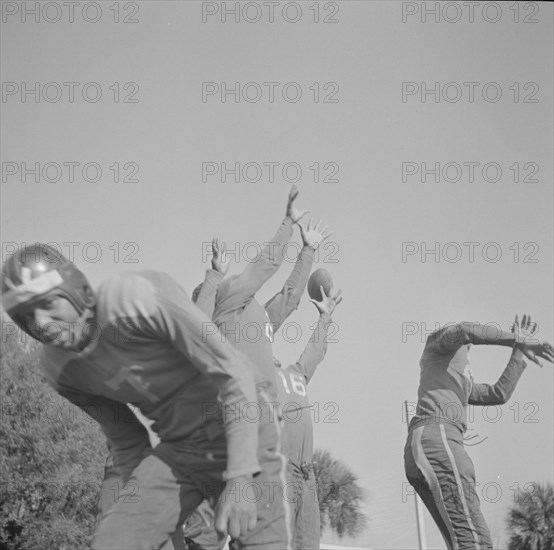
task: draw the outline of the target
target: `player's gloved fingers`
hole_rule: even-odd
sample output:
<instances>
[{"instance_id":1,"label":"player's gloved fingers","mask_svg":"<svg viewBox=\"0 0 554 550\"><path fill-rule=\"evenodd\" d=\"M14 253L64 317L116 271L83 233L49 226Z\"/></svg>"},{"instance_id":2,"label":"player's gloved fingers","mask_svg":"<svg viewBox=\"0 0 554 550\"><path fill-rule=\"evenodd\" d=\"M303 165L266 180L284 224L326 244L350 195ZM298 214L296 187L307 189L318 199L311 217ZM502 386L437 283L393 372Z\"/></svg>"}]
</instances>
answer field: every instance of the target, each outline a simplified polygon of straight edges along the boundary
<instances>
[{"instance_id":1,"label":"player's gloved fingers","mask_svg":"<svg viewBox=\"0 0 554 550\"><path fill-rule=\"evenodd\" d=\"M328 297L326 293L325 292L323 285L320 285L320 290L322 298L322 300Z\"/></svg>"}]
</instances>

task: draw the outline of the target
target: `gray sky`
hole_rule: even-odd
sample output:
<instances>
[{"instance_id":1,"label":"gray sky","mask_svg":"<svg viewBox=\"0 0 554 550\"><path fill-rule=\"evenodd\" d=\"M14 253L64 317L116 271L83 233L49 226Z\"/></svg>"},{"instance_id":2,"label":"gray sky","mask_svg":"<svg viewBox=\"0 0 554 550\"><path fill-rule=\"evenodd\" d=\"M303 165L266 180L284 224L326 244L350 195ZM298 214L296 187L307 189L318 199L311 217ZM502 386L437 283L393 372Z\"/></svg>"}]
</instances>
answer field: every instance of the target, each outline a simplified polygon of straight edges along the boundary
<instances>
[{"instance_id":1,"label":"gray sky","mask_svg":"<svg viewBox=\"0 0 554 550\"><path fill-rule=\"evenodd\" d=\"M154 268L172 273L190 292L210 264L201 244L217 234L237 250L236 273L255 252L257 244L269 240L283 216L288 188L301 167L299 205L328 222L334 233L315 266L328 268L345 297L334 317L339 331L309 389L321 417L315 427L315 444L345 460L369 491L370 529L353 542L377 548L416 548L413 498L403 499L404 478L402 454L407 431L402 415L403 400L415 401L425 331L447 322L466 320L508 326L516 313L530 312L540 324L542 338L552 341L552 14L552 4L520 2L518 14L505 2L484 11L481 3L471 15L463 2L451 2L448 11L425 15L422 2L291 2L275 7L271 23L268 3L240 3L239 22L229 13L222 22L223 2L120 2L117 15L114 2L80 3L70 23L69 7L58 1L33 16L34 2L2 2L2 260L16 246L38 240L57 243L96 282L127 269ZM510 403L501 409L476 409L470 427L489 439L469 451L476 466L483 511L497 542L502 544L506 511L518 486L553 478L553 371L529 366ZM294 361L301 352L318 315L305 299L275 346L281 362ZM473 348L470 356L476 380L495 383L510 353L501 348ZM292 268L296 247L290 246L290 259L258 295L264 300L277 291ZM431 548L444 548L438 531L427 515L427 539ZM228 170L240 162L241 174L221 176L225 163ZM32 169L39 162L38 182L21 172ZM434 174L421 175L439 163L438 183ZM27 93L38 81L37 96ZM239 82L239 97L229 92Z\"/></svg>"}]
</instances>

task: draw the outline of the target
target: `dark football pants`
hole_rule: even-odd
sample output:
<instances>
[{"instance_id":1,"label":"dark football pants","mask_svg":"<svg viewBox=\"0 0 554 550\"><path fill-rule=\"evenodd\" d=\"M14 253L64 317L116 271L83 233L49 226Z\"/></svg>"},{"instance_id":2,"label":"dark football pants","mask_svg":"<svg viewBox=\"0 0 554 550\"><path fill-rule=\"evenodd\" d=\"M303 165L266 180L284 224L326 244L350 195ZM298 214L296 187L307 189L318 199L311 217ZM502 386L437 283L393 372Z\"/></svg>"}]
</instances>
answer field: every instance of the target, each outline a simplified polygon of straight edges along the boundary
<instances>
[{"instance_id":1,"label":"dark football pants","mask_svg":"<svg viewBox=\"0 0 554 550\"><path fill-rule=\"evenodd\" d=\"M133 471L127 485L132 488L131 495L117 498L107 512L103 512L91 545L91 550L159 550L174 533L180 531L184 521L205 498L217 499L225 485L221 476L227 465L225 434L213 440L199 436L194 437L194 448L186 452L182 449L176 454L169 444L160 443L151 454L147 455ZM281 437L282 429L280 416L267 405L271 399L260 389L258 395L260 404L258 460L263 471L255 477L245 496L231 493L227 498L249 498L257 503L257 526L239 541L239 548L247 550L291 550L291 515L290 506L283 494L286 483L286 458L281 453ZM176 460L166 461L158 458L172 453ZM177 459L180 467L170 467L169 462L175 464Z\"/></svg>"},{"instance_id":2,"label":"dark football pants","mask_svg":"<svg viewBox=\"0 0 554 550\"><path fill-rule=\"evenodd\" d=\"M428 423L410 430L404 453L405 469L407 479L419 495L439 528L449 550L473 550L493 548L489 531L480 509L480 503L476 491L475 470L472 462L463 445L462 432L456 426L446 423Z\"/></svg>"}]
</instances>

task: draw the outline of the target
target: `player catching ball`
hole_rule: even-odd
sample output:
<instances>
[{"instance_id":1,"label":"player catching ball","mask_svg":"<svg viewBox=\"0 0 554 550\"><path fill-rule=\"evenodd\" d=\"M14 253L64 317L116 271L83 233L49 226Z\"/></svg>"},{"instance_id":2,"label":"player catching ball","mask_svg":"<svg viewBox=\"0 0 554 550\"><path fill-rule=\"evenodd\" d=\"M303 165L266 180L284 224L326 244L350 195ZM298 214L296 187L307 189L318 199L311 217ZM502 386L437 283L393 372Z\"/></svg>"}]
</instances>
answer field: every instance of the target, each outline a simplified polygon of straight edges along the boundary
<instances>
[{"instance_id":1,"label":"player catching ball","mask_svg":"<svg viewBox=\"0 0 554 550\"><path fill-rule=\"evenodd\" d=\"M288 468L289 481L295 492L293 500L295 506L293 518L294 531L293 548L297 550L312 550L319 549L320 541L320 519L316 480L313 467L313 429L310 404L306 387L312 379L317 367L323 360L327 351L328 329L332 322L332 315L337 305L341 303L342 299L340 290L332 296L327 296L322 285L320 287L321 300L310 299L319 312L318 322L305 349L296 363L283 368L276 358L275 362L278 376L282 382L279 386L279 402L283 410L286 440L285 453L289 459Z\"/></svg>"},{"instance_id":2,"label":"player catching ball","mask_svg":"<svg viewBox=\"0 0 554 550\"><path fill-rule=\"evenodd\" d=\"M462 323L440 329L428 337L420 362L420 381L416 414L410 422L408 437L404 452L405 468L407 479L421 497L441 532L449 550L493 549L490 533L481 511L477 493L474 466L463 445L463 435L466 430L466 411L468 405L501 405L509 400L526 366L525 357L540 365L540 358L553 362L554 358L552 344L531 340L537 328L529 316L524 315L520 326L517 316L511 333L497 330L492 335L489 327L480 324ZM502 375L494 385L474 382L469 366L468 352L471 345L499 345L513 348L510 359Z\"/></svg>"}]
</instances>

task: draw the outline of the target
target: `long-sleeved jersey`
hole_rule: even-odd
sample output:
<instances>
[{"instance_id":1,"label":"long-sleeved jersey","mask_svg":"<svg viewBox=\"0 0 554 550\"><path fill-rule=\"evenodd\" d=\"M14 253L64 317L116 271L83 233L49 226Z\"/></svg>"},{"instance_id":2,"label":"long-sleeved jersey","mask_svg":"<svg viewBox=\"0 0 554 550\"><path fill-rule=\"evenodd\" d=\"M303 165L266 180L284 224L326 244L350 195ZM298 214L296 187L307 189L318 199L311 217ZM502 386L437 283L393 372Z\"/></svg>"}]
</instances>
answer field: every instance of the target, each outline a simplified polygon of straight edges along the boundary
<instances>
[{"instance_id":1,"label":"long-sleeved jersey","mask_svg":"<svg viewBox=\"0 0 554 550\"><path fill-rule=\"evenodd\" d=\"M50 384L63 396L89 413L101 426L110 442L118 470L125 480L150 446L146 430L124 404L129 403L139 408L143 415L154 422L152 427L165 445L157 447L168 449L169 455L163 457L171 464L179 458L179 449L190 448L186 438L202 425L214 438L225 430L227 439L228 461L224 479L258 472L257 451L258 438L257 425L242 419L228 418L224 425L213 419L222 417L204 409L220 404L231 407L241 407L256 400L255 388L247 358L222 341L221 334L208 335L204 329L211 322L190 300L182 288L168 275L152 271L143 271L113 278L103 283L97 291L96 321L92 327L92 342L80 353L69 352L50 347L43 348L42 364Z\"/></svg>"},{"instance_id":2,"label":"long-sleeved jersey","mask_svg":"<svg viewBox=\"0 0 554 550\"><path fill-rule=\"evenodd\" d=\"M295 464L299 466L306 462L311 461L313 453L313 435L312 412L306 387L310 381L319 363L324 359L327 347L327 335L331 317L326 314L322 314L303 353L297 362L285 368L277 368L276 371L281 383L278 383L279 402L282 408L286 438L285 454Z\"/></svg>"},{"instance_id":3,"label":"long-sleeved jersey","mask_svg":"<svg viewBox=\"0 0 554 550\"><path fill-rule=\"evenodd\" d=\"M467 427L467 405L490 405L503 404L510 398L521 375L526 366L522 353L515 348L502 375L494 385L475 383L469 366L468 351L470 344L484 344L513 345L516 341L514 334L495 331L495 336L487 335L489 327L482 325L467 323L460 323L439 330L429 336L420 361L420 383L418 391L418 402L415 415L410 424L411 429L422 424L432 422L446 422L459 426L464 433Z\"/></svg>"},{"instance_id":4,"label":"long-sleeved jersey","mask_svg":"<svg viewBox=\"0 0 554 550\"><path fill-rule=\"evenodd\" d=\"M276 399L277 391L273 360L272 346L274 326L273 322L278 322L290 307L286 300L275 300L275 307L271 307L269 311L274 312L275 319L270 318L265 308L255 300L255 294L268 279L279 269L284 257L284 249L292 235L292 220L286 217L273 238L263 249L258 257L246 267L242 273L223 279L220 274L212 270L208 270L197 301L197 306L209 314L209 310L213 305L213 319L216 326L230 343L248 356L255 368L254 374L257 383L267 383L270 397ZM298 298L294 294L291 300Z\"/></svg>"},{"instance_id":5,"label":"long-sleeved jersey","mask_svg":"<svg viewBox=\"0 0 554 550\"><path fill-rule=\"evenodd\" d=\"M271 323L273 333L276 333L287 318L292 313L298 308L299 303L307 284L314 258L315 251L312 247L305 245L300 252L292 272L280 292L276 293L271 299L267 301L264 307Z\"/></svg>"}]
</instances>

